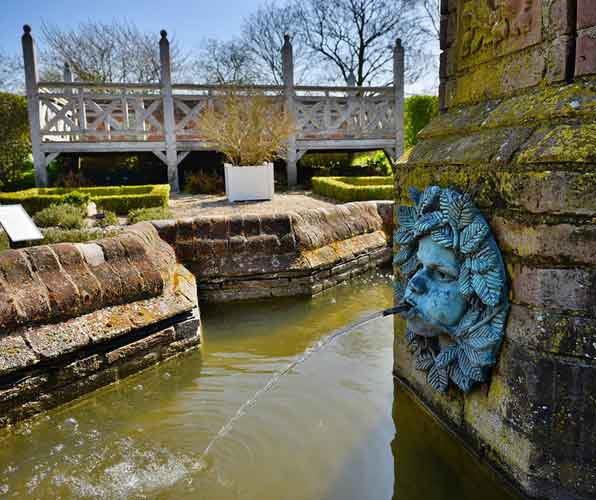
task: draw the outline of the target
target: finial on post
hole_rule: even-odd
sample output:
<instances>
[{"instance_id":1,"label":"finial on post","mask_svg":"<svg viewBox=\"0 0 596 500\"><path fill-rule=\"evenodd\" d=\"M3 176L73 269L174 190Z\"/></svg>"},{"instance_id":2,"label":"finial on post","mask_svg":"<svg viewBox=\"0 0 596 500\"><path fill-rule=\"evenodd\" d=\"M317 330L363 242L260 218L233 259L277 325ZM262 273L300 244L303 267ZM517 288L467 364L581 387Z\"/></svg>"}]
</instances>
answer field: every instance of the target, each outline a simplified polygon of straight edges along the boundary
<instances>
[{"instance_id":1,"label":"finial on post","mask_svg":"<svg viewBox=\"0 0 596 500\"><path fill-rule=\"evenodd\" d=\"M289 33L285 32L283 38L284 36L284 40L283 49L287 49L291 48L291 42Z\"/></svg>"},{"instance_id":2,"label":"finial on post","mask_svg":"<svg viewBox=\"0 0 596 500\"><path fill-rule=\"evenodd\" d=\"M167 31L165 30L161 30L160 33L162 39L166 39L167 37Z\"/></svg>"},{"instance_id":3,"label":"finial on post","mask_svg":"<svg viewBox=\"0 0 596 500\"><path fill-rule=\"evenodd\" d=\"M403 49L402 41L401 38L397 38L395 44L395 48L398 49Z\"/></svg>"},{"instance_id":4,"label":"finial on post","mask_svg":"<svg viewBox=\"0 0 596 500\"><path fill-rule=\"evenodd\" d=\"M30 34L31 32L31 26L27 24L26 23L23 27L23 30L25 34Z\"/></svg>"}]
</instances>

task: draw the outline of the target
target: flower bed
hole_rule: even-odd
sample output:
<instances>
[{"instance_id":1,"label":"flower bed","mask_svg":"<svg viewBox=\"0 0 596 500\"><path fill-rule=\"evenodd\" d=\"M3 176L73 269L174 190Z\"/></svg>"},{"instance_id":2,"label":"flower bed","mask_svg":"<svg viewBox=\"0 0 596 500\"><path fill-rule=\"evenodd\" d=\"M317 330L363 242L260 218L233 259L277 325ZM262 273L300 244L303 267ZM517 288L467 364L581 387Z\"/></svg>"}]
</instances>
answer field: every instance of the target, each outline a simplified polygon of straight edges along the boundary
<instances>
[{"instance_id":1,"label":"flower bed","mask_svg":"<svg viewBox=\"0 0 596 500\"><path fill-rule=\"evenodd\" d=\"M312 178L312 184L313 192L320 195L344 202L372 200L392 200L394 195L393 182L393 177L389 176L385 177L316 177Z\"/></svg>"},{"instance_id":2,"label":"flower bed","mask_svg":"<svg viewBox=\"0 0 596 500\"><path fill-rule=\"evenodd\" d=\"M14 192L0 193L0 204L22 204L25 209L31 215L51 205L65 203L65 198L69 193L76 192L89 194L91 201L95 203L100 210L108 210L125 216L131 209L158 207L167 207L169 198L170 187L166 184L160 185L120 186L73 188L35 188Z\"/></svg>"}]
</instances>

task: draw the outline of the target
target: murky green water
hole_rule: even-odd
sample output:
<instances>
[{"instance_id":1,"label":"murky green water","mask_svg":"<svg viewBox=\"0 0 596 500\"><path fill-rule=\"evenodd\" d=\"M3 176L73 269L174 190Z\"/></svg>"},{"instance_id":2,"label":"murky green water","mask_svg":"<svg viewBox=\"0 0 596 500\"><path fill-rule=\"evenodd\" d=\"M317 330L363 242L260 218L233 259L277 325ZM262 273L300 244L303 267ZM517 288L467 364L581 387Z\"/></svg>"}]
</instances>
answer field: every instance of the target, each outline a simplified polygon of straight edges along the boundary
<instances>
[{"instance_id":1,"label":"murky green water","mask_svg":"<svg viewBox=\"0 0 596 500\"><path fill-rule=\"evenodd\" d=\"M315 299L287 299L202 308L205 338L202 352L192 352L90 395L69 406L0 434L0 497L37 498L84 498L301 499L504 499L512 497L493 476L475 462L403 392L398 390L395 404L392 376L392 318L382 318L340 339L296 368L256 402L223 438L216 442L205 462L200 456L211 439L246 400L267 383L271 376L335 330L372 311L392 305L391 276L378 274L353 281Z\"/></svg>"}]
</instances>

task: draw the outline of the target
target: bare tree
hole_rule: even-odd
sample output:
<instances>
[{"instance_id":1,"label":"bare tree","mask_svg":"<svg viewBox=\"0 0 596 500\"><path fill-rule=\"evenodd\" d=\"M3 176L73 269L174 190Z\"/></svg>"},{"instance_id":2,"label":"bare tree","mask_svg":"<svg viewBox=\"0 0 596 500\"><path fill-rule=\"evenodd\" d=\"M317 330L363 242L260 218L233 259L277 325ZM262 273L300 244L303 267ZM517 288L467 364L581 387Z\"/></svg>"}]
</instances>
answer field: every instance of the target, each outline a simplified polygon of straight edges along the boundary
<instances>
[{"instance_id":1,"label":"bare tree","mask_svg":"<svg viewBox=\"0 0 596 500\"><path fill-rule=\"evenodd\" d=\"M18 57L9 55L3 52L0 52L0 90L13 93L24 93L24 86L23 65L21 59Z\"/></svg>"},{"instance_id":2,"label":"bare tree","mask_svg":"<svg viewBox=\"0 0 596 500\"><path fill-rule=\"evenodd\" d=\"M105 82L158 82L160 77L159 37L157 33L144 33L132 23L114 20L110 24L92 21L81 23L74 28L64 29L48 24L42 24L42 34L46 49L43 55L45 62L45 71L50 73L61 72L65 62L69 63L75 75L79 80ZM185 63L185 57L174 40L170 41L172 72L174 78Z\"/></svg>"},{"instance_id":3,"label":"bare tree","mask_svg":"<svg viewBox=\"0 0 596 500\"><path fill-rule=\"evenodd\" d=\"M192 66L192 72L194 76L203 82L213 84L249 84L256 83L258 79L257 65L250 50L242 40L221 41L213 39L208 39L203 42L197 58Z\"/></svg>"},{"instance_id":4,"label":"bare tree","mask_svg":"<svg viewBox=\"0 0 596 500\"><path fill-rule=\"evenodd\" d=\"M440 35L440 0L423 0L421 7L426 18L427 24L427 28L429 36L434 39L438 40Z\"/></svg>"},{"instance_id":5,"label":"bare tree","mask_svg":"<svg viewBox=\"0 0 596 500\"><path fill-rule=\"evenodd\" d=\"M338 78L348 83L353 79L357 86L374 83L381 84L390 81L392 49L396 38L401 38L406 49L406 77L408 81L415 81L424 70L423 43L425 32L421 24L420 0L293 0L298 13L298 27L300 35L313 54L330 64Z\"/></svg>"},{"instance_id":6,"label":"bare tree","mask_svg":"<svg viewBox=\"0 0 596 500\"><path fill-rule=\"evenodd\" d=\"M291 4L279 6L275 2L269 1L260 7L243 22L243 39L253 56L255 62L258 66L260 81L281 85L283 81L283 73L281 51L284 41L284 35L289 34L293 44L294 56L295 80L299 83L304 81L306 62L306 48L302 42L302 38L297 35L298 12L295 6ZM310 72L312 76L312 67Z\"/></svg>"}]
</instances>

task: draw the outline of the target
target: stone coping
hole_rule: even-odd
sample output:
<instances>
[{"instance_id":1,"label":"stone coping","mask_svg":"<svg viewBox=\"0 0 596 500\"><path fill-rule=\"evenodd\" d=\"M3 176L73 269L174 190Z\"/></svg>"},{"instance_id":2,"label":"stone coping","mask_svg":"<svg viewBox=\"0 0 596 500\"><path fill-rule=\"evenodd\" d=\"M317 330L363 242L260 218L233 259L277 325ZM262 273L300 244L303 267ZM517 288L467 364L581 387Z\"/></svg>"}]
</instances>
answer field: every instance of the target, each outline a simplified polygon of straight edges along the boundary
<instances>
[{"instance_id":1,"label":"stone coping","mask_svg":"<svg viewBox=\"0 0 596 500\"><path fill-rule=\"evenodd\" d=\"M393 215L393 202L354 202L327 208L319 208L280 214L216 216L201 216L176 220L153 221L154 225L162 238L174 247L179 260L193 271L199 281L235 276L270 275L312 267L311 261L318 260L325 254L334 261L347 252L338 246L342 242L353 240L358 243L363 235L371 235L375 249L380 245L387 245L390 237Z\"/></svg>"},{"instance_id":2,"label":"stone coping","mask_svg":"<svg viewBox=\"0 0 596 500\"><path fill-rule=\"evenodd\" d=\"M150 223L141 223L130 227L120 235L85 243L61 243L0 252L0 328L5 331L28 325L54 323L90 313L106 307L159 296L171 289L176 261L172 248L160 239L158 233Z\"/></svg>"}]
</instances>

